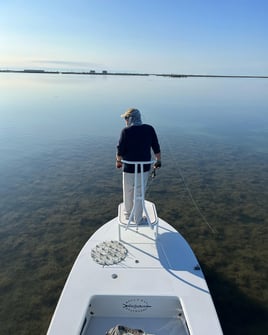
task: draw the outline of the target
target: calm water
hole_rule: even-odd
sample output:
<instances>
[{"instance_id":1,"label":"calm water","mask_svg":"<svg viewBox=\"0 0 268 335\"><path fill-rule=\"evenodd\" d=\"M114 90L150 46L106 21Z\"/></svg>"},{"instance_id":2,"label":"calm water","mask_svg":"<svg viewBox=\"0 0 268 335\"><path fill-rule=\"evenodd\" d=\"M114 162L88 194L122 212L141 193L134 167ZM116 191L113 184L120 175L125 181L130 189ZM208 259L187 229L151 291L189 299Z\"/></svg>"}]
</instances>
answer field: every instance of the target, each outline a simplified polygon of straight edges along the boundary
<instances>
[{"instance_id":1,"label":"calm water","mask_svg":"<svg viewBox=\"0 0 268 335\"><path fill-rule=\"evenodd\" d=\"M77 254L92 232L104 222L116 215L117 205L121 198L121 174L114 167L115 147L124 122L119 116L129 107L140 108L144 122L152 124L158 132L163 154L163 166L151 193L162 217L180 229L191 244L205 268L220 317L226 334L234 334L243 329L245 334L265 334L262 322L263 307L268 301L267 281L264 277L267 255L268 142L268 79L249 79L195 78L178 79L155 77L126 77L58 75L7 74L1 73L0 78L0 256L1 262L0 285L0 333L11 334L21 329L20 334L45 334L50 318L67 275ZM191 193L201 212L219 233L214 236L192 203L186 185ZM260 333L256 332L254 321L260 328ZM233 295L238 303L233 303ZM233 311L229 307L232 300Z\"/></svg>"},{"instance_id":2,"label":"calm water","mask_svg":"<svg viewBox=\"0 0 268 335\"><path fill-rule=\"evenodd\" d=\"M248 145L267 153L268 121L268 81L264 79L213 79L209 78L177 79L150 77L114 77L50 75L12 74L0 74L0 136L1 170L6 167L11 168L18 165L21 157L29 157L47 151L75 140L80 140L92 136L99 138L106 136L111 136L117 138L123 123L119 116L128 106L135 106L140 109L143 114L143 121L151 123L157 128L159 132L172 131L189 134L201 134L219 137L224 141L231 142L235 145Z\"/></svg>"}]
</instances>

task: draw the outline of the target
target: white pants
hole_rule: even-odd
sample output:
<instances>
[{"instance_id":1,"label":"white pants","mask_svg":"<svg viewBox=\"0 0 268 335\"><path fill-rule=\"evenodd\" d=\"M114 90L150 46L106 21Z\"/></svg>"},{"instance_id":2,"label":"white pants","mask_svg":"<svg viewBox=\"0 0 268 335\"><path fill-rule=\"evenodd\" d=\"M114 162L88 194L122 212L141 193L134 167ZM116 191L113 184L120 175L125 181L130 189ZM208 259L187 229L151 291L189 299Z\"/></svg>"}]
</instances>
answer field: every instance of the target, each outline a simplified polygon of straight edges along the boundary
<instances>
[{"instance_id":1,"label":"white pants","mask_svg":"<svg viewBox=\"0 0 268 335\"><path fill-rule=\"evenodd\" d=\"M134 189L135 177L135 173L129 173L123 172L123 195L124 209L124 213L127 219L130 215L134 204ZM143 211L141 198L136 200L136 205L134 215L134 220L137 224L138 223L142 220ZM142 174L138 173L137 178L137 188L136 193L137 197L141 197L141 175ZM143 173L144 181L144 193L145 191L149 175L149 171Z\"/></svg>"}]
</instances>

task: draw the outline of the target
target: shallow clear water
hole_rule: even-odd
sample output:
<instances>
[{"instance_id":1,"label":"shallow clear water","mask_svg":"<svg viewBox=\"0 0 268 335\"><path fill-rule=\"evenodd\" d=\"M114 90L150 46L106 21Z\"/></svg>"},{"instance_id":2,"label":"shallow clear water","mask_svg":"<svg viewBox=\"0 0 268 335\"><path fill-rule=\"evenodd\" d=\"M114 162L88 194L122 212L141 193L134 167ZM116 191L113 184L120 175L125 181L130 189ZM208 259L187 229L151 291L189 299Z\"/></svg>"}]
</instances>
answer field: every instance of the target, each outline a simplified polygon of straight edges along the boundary
<instances>
[{"instance_id":1,"label":"shallow clear water","mask_svg":"<svg viewBox=\"0 0 268 335\"><path fill-rule=\"evenodd\" d=\"M124 124L120 118L120 114L129 107L134 106L141 110L143 117L143 121L153 124L159 132L173 131L192 135L197 134L220 137L224 140L236 144L255 146L256 150L267 152L268 122L268 97L266 93L268 89L268 81L264 79L192 78L178 79L155 77L133 77L60 75L0 74L0 135L1 167L18 163L18 158L48 151L67 142L78 140L91 136L97 137L112 136L116 138L121 128Z\"/></svg>"},{"instance_id":2,"label":"shallow clear water","mask_svg":"<svg viewBox=\"0 0 268 335\"><path fill-rule=\"evenodd\" d=\"M0 333L16 333L19 325L22 334L45 334L51 316L67 275L77 254L90 235L102 224L117 215L117 205L121 198L121 172L115 169L115 147L124 122L119 116L129 107L140 108L144 122L152 124L158 132L163 156L163 165L154 182L150 182L149 199L155 202L160 216L181 231L190 243L205 269L225 333L239 333L241 329L252 328L255 335L256 324L263 325L259 319L268 300L267 284L264 271L268 254L266 239L267 233L268 165L268 79L184 78L96 76L0 73L0 254L1 260L0 287L1 300L6 302L0 310ZM233 310L230 316L229 309L231 301ZM212 234L209 224L217 232Z\"/></svg>"}]
</instances>

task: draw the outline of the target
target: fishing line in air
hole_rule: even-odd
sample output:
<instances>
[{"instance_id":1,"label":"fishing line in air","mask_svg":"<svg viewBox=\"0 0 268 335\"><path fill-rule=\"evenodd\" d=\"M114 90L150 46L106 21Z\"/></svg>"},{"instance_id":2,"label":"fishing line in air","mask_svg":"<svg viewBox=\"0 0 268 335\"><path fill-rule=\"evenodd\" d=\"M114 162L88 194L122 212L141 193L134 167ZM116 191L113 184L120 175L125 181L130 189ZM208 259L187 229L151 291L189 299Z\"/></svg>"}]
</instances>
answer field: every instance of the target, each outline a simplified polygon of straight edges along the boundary
<instances>
[{"instance_id":1,"label":"fishing line in air","mask_svg":"<svg viewBox=\"0 0 268 335\"><path fill-rule=\"evenodd\" d=\"M178 164L178 162L175 158L169 142L166 136L165 140L166 144L174 165L179 174L185 189L192 203L196 210L199 214L203 221L210 229L213 233L217 233L216 232L213 227L209 223L206 218L201 211L197 203L194 198L190 189L187 184L183 174Z\"/></svg>"},{"instance_id":2,"label":"fishing line in air","mask_svg":"<svg viewBox=\"0 0 268 335\"><path fill-rule=\"evenodd\" d=\"M202 219L204 223L208 226L212 233L216 233L215 229L209 223L204 215L201 211L197 203L194 198L190 189L187 184L183 174L178 164L178 163L173 154L170 143L167 139L167 136L163 137L165 138L164 143L165 141L169 152L174 164L175 168L178 172L183 184L186 191L194 207ZM146 191L148 197L151 189L151 186L155 178L151 174L150 179L148 179Z\"/></svg>"}]
</instances>

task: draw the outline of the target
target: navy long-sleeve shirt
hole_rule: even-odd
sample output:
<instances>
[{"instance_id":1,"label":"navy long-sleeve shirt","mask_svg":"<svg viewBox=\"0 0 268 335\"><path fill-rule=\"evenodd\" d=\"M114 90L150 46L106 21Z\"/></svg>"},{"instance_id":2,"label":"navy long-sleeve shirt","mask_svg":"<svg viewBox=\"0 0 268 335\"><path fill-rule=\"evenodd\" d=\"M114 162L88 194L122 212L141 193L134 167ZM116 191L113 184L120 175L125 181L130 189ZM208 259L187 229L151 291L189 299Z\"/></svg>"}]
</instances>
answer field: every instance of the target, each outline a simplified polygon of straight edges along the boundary
<instances>
[{"instance_id":1,"label":"navy long-sleeve shirt","mask_svg":"<svg viewBox=\"0 0 268 335\"><path fill-rule=\"evenodd\" d=\"M122 130L121 134L117 148L117 155L122 156L123 160L134 161L151 161L151 148L155 154L160 153L160 147L156 133L154 129L151 125L145 124L141 125L135 125L127 127ZM134 165L124 164L124 172L134 173ZM144 171L150 170L150 165L144 166Z\"/></svg>"}]
</instances>

